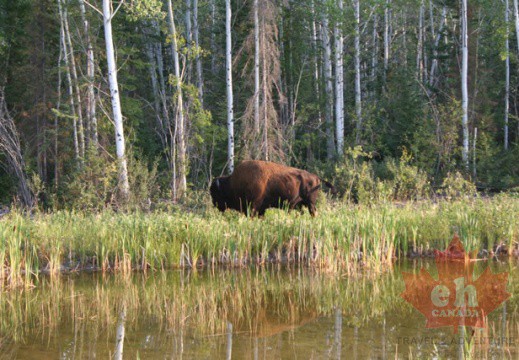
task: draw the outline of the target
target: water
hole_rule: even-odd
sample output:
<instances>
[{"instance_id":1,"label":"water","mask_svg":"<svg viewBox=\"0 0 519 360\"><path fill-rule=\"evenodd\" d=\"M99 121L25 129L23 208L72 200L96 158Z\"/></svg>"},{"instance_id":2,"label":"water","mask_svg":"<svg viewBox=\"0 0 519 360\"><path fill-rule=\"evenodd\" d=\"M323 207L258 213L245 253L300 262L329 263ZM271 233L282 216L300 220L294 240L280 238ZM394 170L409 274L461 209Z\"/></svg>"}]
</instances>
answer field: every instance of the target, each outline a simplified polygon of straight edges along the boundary
<instances>
[{"instance_id":1,"label":"water","mask_svg":"<svg viewBox=\"0 0 519 360\"><path fill-rule=\"evenodd\" d=\"M519 357L519 286L519 265L515 262L480 262L475 266L478 275L488 263L494 273L510 272L507 290L513 295L506 303L490 314L487 329L473 331L470 327L455 334L451 328L425 329L425 317L399 296L405 288L401 271L418 271L423 265L434 277L436 272L434 262L408 261L396 263L394 268L378 276L364 272L354 275L324 273L305 268L261 268L232 270L174 271L152 274L134 273L130 275L75 274L62 276L58 279L40 278L37 287L31 290L0 293L0 358L36 359L105 359L114 355L117 329L125 328L124 359L155 359L174 358L197 359L254 359L295 358L306 359L339 358L345 359L429 357L444 358L482 357L497 358ZM120 317L124 309L126 314L125 321Z\"/></svg>"}]
</instances>

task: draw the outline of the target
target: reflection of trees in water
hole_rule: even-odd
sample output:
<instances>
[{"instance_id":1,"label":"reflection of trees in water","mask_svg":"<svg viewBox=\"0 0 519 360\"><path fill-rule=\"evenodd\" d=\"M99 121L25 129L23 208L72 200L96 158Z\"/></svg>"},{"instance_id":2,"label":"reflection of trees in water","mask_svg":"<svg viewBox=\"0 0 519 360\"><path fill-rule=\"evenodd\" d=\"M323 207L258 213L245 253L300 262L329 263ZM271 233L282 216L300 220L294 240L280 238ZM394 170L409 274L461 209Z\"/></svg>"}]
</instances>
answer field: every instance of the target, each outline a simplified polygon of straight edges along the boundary
<instances>
[{"instance_id":1,"label":"reflection of trees in water","mask_svg":"<svg viewBox=\"0 0 519 360\"><path fill-rule=\"evenodd\" d=\"M15 348L22 342L38 343L45 339L52 339L48 345L79 356L79 352L101 356L114 352L117 325L124 303L126 310L124 354L129 356L157 349L169 353L198 357L217 355L221 358L244 351L244 347L261 358L272 348L279 349L292 342L296 329L308 324L318 329L324 343L328 337L328 356L337 358L346 353L361 359L370 348L366 341L363 326L373 327L378 334L375 341L381 352L391 354L390 342L394 340L395 329L405 329L413 312L411 306L402 306L400 295L404 288L401 278L391 272L374 277L362 275L343 277L299 268L290 270L219 270L215 272L174 272L145 275L139 273L126 278L96 275L65 276L62 281L42 281L40 287L31 291L3 293L0 299L0 345L2 351ZM516 323L517 305L512 304L508 309L507 330ZM392 324L386 331L387 320Z\"/></svg>"}]
</instances>

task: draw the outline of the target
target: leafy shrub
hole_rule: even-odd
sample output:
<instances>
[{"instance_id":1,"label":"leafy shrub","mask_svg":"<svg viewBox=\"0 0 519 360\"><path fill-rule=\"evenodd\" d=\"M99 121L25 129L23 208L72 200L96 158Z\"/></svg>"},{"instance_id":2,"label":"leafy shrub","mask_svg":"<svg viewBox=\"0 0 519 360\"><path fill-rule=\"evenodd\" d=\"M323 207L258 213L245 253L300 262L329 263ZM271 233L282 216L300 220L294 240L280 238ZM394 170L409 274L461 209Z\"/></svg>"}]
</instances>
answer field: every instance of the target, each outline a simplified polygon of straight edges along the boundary
<instances>
[{"instance_id":1,"label":"leafy shrub","mask_svg":"<svg viewBox=\"0 0 519 360\"><path fill-rule=\"evenodd\" d=\"M118 177L117 164L114 160L98 154L95 149L89 149L81 167L72 173L69 177L63 195L63 202L74 209L81 210L100 210L110 203L114 201Z\"/></svg>"},{"instance_id":2,"label":"leafy shrub","mask_svg":"<svg viewBox=\"0 0 519 360\"><path fill-rule=\"evenodd\" d=\"M400 159L396 160L392 158L386 160L384 164L385 168L385 175L387 184L392 191L391 197L395 200L416 200L426 197L430 191L429 181L426 173L418 168L417 166L411 165L412 156L405 148Z\"/></svg>"},{"instance_id":3,"label":"leafy shrub","mask_svg":"<svg viewBox=\"0 0 519 360\"><path fill-rule=\"evenodd\" d=\"M442 187L439 191L439 193L445 196L448 200L464 197L475 196L477 193L475 184L468 180L464 178L460 172L457 171L452 173L448 173L444 180L443 179Z\"/></svg>"}]
</instances>

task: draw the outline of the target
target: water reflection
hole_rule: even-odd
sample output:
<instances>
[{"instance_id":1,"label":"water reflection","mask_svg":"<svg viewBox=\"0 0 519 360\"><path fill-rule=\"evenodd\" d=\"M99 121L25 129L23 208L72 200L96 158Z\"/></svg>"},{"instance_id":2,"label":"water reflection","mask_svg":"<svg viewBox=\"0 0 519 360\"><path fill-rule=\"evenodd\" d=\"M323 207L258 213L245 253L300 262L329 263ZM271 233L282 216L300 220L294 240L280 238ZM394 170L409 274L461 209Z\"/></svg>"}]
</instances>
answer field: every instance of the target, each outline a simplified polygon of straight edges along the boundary
<instances>
[{"instance_id":1,"label":"water reflection","mask_svg":"<svg viewBox=\"0 0 519 360\"><path fill-rule=\"evenodd\" d=\"M505 306L491 314L486 330L453 332L449 328L425 329L425 318L399 297L404 288L400 271L417 271L424 265L431 274L435 274L434 263L405 262L396 265L394 271L372 277L362 273L354 276L319 273L306 268L278 269L221 270L194 272L179 271L150 274L136 273L128 277L91 274L65 276L59 281L43 280L37 288L31 291L0 293L0 358L31 359L37 357L75 359L117 357L132 358L226 358L266 359L277 358L330 358L343 359L429 357L509 356L517 357L519 353L518 289L519 271L516 263L491 263L493 272L509 271L510 275L508 290L513 295ZM486 264L477 264L475 274L480 274Z\"/></svg>"}]
</instances>

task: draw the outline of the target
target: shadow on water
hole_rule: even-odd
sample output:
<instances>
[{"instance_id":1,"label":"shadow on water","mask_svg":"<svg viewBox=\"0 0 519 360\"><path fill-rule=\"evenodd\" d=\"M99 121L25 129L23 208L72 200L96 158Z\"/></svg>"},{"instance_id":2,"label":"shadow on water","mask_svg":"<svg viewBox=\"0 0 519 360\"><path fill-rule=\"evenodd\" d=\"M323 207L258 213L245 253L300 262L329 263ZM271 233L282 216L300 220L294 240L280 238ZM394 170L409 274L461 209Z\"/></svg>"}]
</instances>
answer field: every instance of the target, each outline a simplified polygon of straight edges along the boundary
<instances>
[{"instance_id":1,"label":"shadow on water","mask_svg":"<svg viewBox=\"0 0 519 360\"><path fill-rule=\"evenodd\" d=\"M128 277L90 274L64 276L58 281L44 278L37 289L0 293L0 358L62 358L66 359L103 358L235 358L258 359L285 358L382 358L435 357L448 358L490 356L517 358L519 354L518 286L519 268L517 262L489 263L493 272L510 272L508 290L513 297L490 315L487 329L474 331L469 328L456 334L449 328L425 329L425 318L399 296L405 288L400 271L417 272L423 266L435 276L435 263L406 260L396 264L393 270L374 276L361 273L354 276L331 275L304 268L258 268L235 270L174 271L151 274L134 273ZM481 273L487 262L477 264L475 274Z\"/></svg>"}]
</instances>

